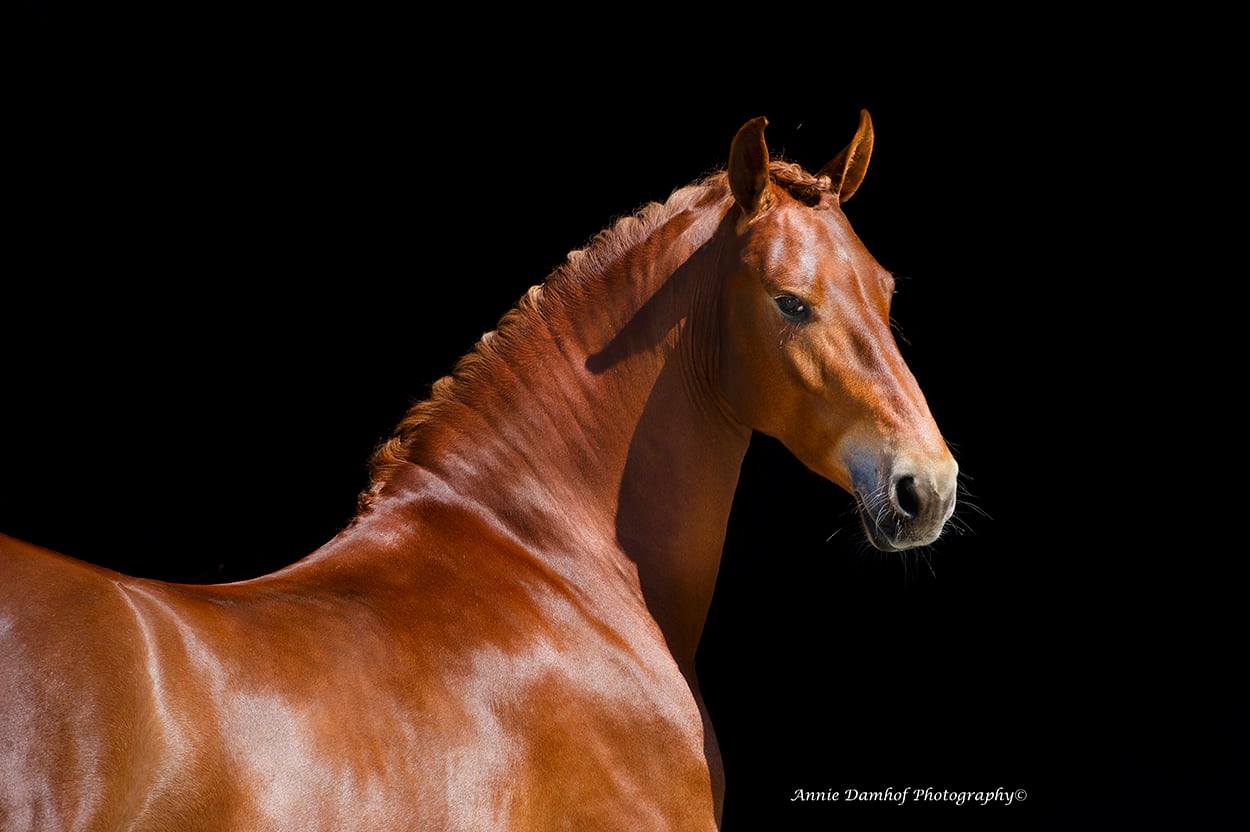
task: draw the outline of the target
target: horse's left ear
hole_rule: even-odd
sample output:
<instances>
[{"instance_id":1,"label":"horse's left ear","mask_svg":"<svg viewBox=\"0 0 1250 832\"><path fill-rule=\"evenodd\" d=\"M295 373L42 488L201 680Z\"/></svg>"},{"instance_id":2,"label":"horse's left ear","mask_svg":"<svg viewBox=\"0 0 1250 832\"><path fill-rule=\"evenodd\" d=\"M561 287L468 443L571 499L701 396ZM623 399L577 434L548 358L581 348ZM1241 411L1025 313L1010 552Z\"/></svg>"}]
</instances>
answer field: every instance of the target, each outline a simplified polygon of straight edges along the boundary
<instances>
[{"instance_id":1,"label":"horse's left ear","mask_svg":"<svg viewBox=\"0 0 1250 832\"><path fill-rule=\"evenodd\" d=\"M874 135L871 120L867 109L861 109L858 129L853 139L838 155L821 169L818 175L827 175L831 178L833 192L838 194L840 203L847 202L858 188L865 175L873 147Z\"/></svg>"}]
</instances>

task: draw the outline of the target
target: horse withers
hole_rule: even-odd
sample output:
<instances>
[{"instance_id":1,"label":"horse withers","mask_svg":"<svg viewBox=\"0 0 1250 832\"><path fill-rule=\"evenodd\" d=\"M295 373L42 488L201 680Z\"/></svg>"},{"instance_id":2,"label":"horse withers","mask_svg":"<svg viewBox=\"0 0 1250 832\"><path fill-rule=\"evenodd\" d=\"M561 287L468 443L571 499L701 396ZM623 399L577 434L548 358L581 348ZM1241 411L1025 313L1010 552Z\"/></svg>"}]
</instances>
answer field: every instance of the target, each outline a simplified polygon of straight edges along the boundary
<instances>
[{"instance_id":1,"label":"horse withers","mask_svg":"<svg viewBox=\"0 0 1250 832\"><path fill-rule=\"evenodd\" d=\"M711 830L718 824L724 785L720 757L694 671L694 656L711 598L739 468L753 429L778 437L803 463L854 495L868 539L880 549L897 551L935 541L955 504L956 465L892 337L889 320L893 280L856 237L841 209L864 178L874 138L866 111L851 144L816 174L768 156L762 116L744 124L732 141L728 166L615 223L528 292L377 449L357 516L336 536L303 560L265 577L222 585L183 585L129 577L8 538L0 538L0 828L7 830Z\"/></svg>"}]
</instances>

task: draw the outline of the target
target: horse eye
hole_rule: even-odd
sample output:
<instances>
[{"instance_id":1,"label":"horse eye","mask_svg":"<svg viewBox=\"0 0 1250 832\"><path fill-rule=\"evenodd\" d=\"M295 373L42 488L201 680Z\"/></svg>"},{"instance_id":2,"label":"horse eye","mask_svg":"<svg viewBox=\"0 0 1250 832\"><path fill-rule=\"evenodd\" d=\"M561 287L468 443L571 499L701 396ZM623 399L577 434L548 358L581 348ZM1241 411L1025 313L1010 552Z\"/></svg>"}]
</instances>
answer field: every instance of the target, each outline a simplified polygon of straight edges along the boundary
<instances>
[{"instance_id":1,"label":"horse eye","mask_svg":"<svg viewBox=\"0 0 1250 832\"><path fill-rule=\"evenodd\" d=\"M807 319L810 314L810 310L804 303L794 296L786 294L776 297L775 301L778 307L785 316L790 319L796 321L802 321Z\"/></svg>"}]
</instances>

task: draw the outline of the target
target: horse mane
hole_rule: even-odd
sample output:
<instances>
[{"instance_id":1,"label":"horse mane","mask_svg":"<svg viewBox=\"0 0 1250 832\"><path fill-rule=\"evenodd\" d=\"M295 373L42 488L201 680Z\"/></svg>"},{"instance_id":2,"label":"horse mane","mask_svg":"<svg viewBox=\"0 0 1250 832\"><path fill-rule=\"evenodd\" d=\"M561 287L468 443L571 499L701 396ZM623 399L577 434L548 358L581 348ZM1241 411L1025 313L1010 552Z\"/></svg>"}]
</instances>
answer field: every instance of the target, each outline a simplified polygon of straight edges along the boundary
<instances>
[{"instance_id":1,"label":"horse mane","mask_svg":"<svg viewBox=\"0 0 1250 832\"><path fill-rule=\"evenodd\" d=\"M613 224L595 233L583 248L572 250L542 283L531 286L513 307L503 314L494 329L483 334L470 351L457 360L451 372L432 383L429 397L412 405L391 434L376 446L368 464L369 486L359 494L357 519L372 507L387 482L400 470L412 462L411 449L422 428L472 386L471 382L482 377L494 362L512 359L527 340L526 335L534 325L543 323L552 305L580 295L613 264L670 219L688 209L721 202L730 197L727 169L717 169L686 185L674 189L663 203L648 201L631 214L618 217ZM814 176L795 163L775 158L769 165L771 180L805 205L815 205L831 186L829 176Z\"/></svg>"}]
</instances>

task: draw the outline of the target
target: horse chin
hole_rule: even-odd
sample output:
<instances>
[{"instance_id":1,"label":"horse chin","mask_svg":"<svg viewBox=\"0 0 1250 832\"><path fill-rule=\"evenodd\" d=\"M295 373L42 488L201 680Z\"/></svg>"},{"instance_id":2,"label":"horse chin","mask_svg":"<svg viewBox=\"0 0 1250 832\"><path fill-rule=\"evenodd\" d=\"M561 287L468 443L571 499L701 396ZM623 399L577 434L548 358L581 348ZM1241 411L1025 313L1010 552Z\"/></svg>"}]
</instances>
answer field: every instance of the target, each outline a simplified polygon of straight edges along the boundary
<instances>
[{"instance_id":1,"label":"horse chin","mask_svg":"<svg viewBox=\"0 0 1250 832\"><path fill-rule=\"evenodd\" d=\"M894 553L925 545L933 541L922 539L912 539L901 533L893 536L886 531L868 511L862 500L860 500L858 513L866 538L872 546L880 551ZM890 516L884 518L885 523L889 523L893 517L892 513L886 512Z\"/></svg>"}]
</instances>

